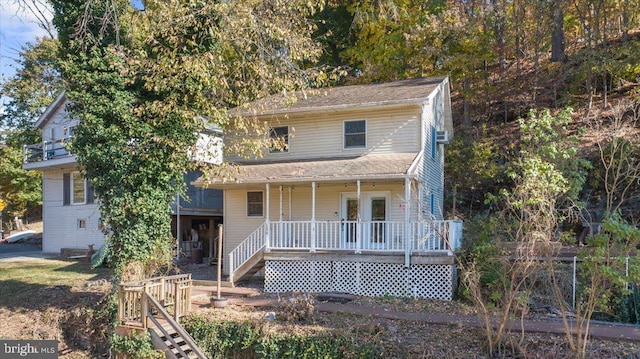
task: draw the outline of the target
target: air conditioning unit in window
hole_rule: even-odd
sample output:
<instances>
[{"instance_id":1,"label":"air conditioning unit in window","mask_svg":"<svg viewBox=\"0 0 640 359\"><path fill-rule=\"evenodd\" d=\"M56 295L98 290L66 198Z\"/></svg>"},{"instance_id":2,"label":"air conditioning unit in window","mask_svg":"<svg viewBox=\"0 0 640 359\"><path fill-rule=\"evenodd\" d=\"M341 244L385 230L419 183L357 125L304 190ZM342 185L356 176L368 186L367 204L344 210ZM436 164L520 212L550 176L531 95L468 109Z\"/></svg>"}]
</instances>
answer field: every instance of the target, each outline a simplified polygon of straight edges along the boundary
<instances>
[{"instance_id":1,"label":"air conditioning unit in window","mask_svg":"<svg viewBox=\"0 0 640 359\"><path fill-rule=\"evenodd\" d=\"M440 144L449 144L450 140L449 133L448 131L437 131L436 136L436 142Z\"/></svg>"}]
</instances>

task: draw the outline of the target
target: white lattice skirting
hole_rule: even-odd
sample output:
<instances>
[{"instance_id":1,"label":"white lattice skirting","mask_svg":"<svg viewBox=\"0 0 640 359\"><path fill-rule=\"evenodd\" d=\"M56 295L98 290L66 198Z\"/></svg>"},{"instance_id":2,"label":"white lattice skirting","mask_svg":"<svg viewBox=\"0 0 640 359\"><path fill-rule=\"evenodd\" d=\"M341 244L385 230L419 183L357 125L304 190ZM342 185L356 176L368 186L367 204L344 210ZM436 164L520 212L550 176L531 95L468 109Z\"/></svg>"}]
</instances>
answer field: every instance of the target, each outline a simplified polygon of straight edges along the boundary
<instances>
[{"instance_id":1,"label":"white lattice skirting","mask_svg":"<svg viewBox=\"0 0 640 359\"><path fill-rule=\"evenodd\" d=\"M293 291L310 292L319 292L334 291L366 296L385 296L383 295L451 300L453 294L455 282L455 264L414 265L407 269L403 264L356 262L322 261L274 261L270 260L265 262L265 291L273 293Z\"/></svg>"}]
</instances>

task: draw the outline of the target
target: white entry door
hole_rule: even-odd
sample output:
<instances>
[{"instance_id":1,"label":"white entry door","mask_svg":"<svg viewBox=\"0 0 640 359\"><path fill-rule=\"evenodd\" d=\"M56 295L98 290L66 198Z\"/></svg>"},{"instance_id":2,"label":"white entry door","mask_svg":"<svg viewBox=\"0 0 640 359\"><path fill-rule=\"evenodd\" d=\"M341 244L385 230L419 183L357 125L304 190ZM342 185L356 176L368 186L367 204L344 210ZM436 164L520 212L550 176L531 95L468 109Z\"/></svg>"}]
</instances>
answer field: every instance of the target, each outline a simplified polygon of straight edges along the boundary
<instances>
[{"instance_id":1,"label":"white entry door","mask_svg":"<svg viewBox=\"0 0 640 359\"><path fill-rule=\"evenodd\" d=\"M361 244L360 249L380 249L386 247L387 241L387 234L386 223L388 216L389 193L385 192L362 192L360 200L361 206L358 202L357 193L342 193L341 198L341 242L343 247L348 248L355 248L358 238L360 238Z\"/></svg>"}]
</instances>

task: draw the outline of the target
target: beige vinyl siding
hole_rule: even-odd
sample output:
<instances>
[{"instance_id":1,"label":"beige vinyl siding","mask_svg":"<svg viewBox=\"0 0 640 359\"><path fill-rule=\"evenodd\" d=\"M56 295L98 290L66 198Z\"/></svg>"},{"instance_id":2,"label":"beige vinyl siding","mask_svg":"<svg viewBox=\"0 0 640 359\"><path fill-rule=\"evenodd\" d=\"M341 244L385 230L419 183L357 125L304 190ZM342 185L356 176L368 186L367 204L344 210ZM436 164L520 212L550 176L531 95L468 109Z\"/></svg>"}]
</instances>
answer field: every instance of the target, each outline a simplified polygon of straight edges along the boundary
<instances>
[{"instance_id":1,"label":"beige vinyl siding","mask_svg":"<svg viewBox=\"0 0 640 359\"><path fill-rule=\"evenodd\" d=\"M399 153L418 153L420 148L420 111L419 107L392 110L380 110L366 113L353 111L330 114L322 114L317 116L291 117L272 121L272 127L289 126L289 148L287 153L266 153L262 160L293 160L313 158L326 158L358 156L368 154ZM351 121L354 120L366 120L366 148L344 149L343 140L344 121ZM227 160L238 161L238 158L228 157Z\"/></svg>"},{"instance_id":2,"label":"beige vinyl siding","mask_svg":"<svg viewBox=\"0 0 640 359\"><path fill-rule=\"evenodd\" d=\"M224 252L223 265L223 274L229 275L229 253L254 231L265 221L265 217L247 217L247 198L246 196L247 190L230 190L225 190L224 199L224 221L223 248ZM257 187L249 189L251 191L264 191L264 187ZM266 195L263 197L266 199Z\"/></svg>"},{"instance_id":3,"label":"beige vinyl siding","mask_svg":"<svg viewBox=\"0 0 640 359\"><path fill-rule=\"evenodd\" d=\"M63 171L44 171L43 177L43 252L59 252L63 248L70 248L87 249L89 244L93 244L96 250L104 244L104 236L100 230L99 209L97 204L63 206ZM78 228L78 219L85 219L86 228Z\"/></svg>"}]
</instances>

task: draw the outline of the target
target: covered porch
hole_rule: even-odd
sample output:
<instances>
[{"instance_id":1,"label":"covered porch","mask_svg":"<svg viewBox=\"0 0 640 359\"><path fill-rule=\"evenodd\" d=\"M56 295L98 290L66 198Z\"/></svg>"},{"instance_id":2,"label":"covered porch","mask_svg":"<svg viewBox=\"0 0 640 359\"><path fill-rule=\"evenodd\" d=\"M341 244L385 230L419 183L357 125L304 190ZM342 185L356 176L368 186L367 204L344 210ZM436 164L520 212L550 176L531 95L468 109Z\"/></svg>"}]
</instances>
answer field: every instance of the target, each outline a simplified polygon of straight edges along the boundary
<instances>
[{"instance_id":1,"label":"covered porch","mask_svg":"<svg viewBox=\"0 0 640 359\"><path fill-rule=\"evenodd\" d=\"M234 181L206 184L200 179L194 184L224 190L224 272L232 283L248 278L262 270L265 277L265 290L276 292L294 290L316 291L337 290L366 295L412 295L449 299L455 272L453 252L461 245L462 221L442 219L442 198L440 184L426 184L417 170L423 157L415 154L388 154L316 161L264 163L240 166L240 173ZM435 288L439 295L424 294L421 288Z\"/></svg>"}]
</instances>

